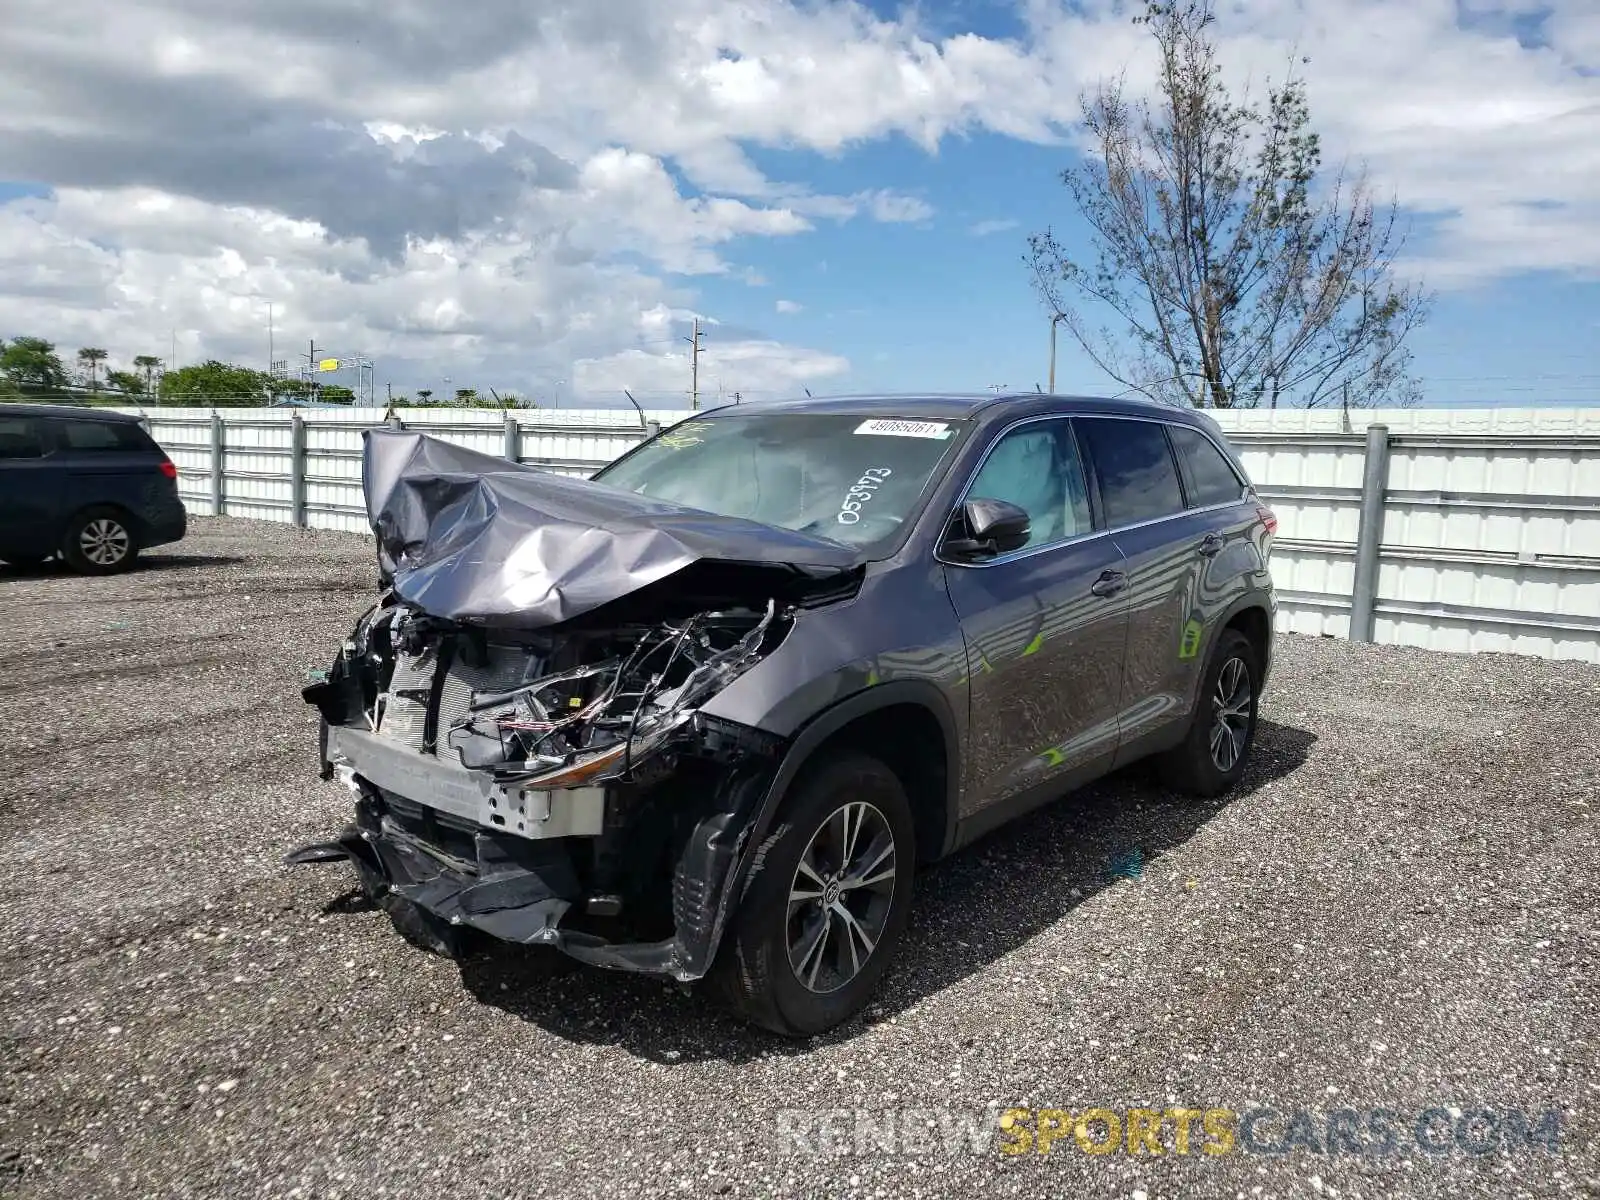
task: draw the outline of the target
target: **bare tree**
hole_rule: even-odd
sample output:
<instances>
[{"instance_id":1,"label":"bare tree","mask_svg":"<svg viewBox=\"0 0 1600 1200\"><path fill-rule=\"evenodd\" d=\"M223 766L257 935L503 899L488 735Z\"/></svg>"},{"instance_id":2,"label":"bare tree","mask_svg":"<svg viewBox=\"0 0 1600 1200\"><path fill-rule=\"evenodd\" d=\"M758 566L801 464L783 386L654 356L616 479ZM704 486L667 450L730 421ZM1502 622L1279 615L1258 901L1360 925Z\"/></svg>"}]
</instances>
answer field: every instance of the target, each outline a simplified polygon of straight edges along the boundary
<instances>
[{"instance_id":1,"label":"bare tree","mask_svg":"<svg viewBox=\"0 0 1600 1200\"><path fill-rule=\"evenodd\" d=\"M1363 169L1319 181L1320 139L1313 131L1303 81L1291 70L1282 85L1268 88L1264 110L1251 102L1247 89L1237 101L1224 77L1211 36L1212 0L1148 3L1143 17L1159 52L1159 83L1154 100L1128 99L1122 80L1103 81L1082 99L1083 127L1093 147L1082 166L1063 171L1062 179L1092 233L1093 261L1075 256L1048 230L1030 237L1028 261L1043 299L1096 364L1131 391L1166 402L1216 408L1291 405L1412 403L1419 393L1404 340L1425 319L1432 299L1418 286L1397 281L1393 266L1406 238L1395 201L1379 207Z\"/></svg>"}]
</instances>

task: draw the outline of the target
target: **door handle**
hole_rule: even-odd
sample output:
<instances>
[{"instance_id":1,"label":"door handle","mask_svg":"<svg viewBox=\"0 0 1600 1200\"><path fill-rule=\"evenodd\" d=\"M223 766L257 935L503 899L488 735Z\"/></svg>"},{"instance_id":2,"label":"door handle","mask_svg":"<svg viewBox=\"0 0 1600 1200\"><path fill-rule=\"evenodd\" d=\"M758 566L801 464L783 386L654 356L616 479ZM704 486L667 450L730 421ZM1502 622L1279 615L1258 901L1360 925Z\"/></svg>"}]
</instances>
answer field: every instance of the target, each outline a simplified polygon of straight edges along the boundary
<instances>
[{"instance_id":1,"label":"door handle","mask_svg":"<svg viewBox=\"0 0 1600 1200\"><path fill-rule=\"evenodd\" d=\"M1091 586L1090 590L1092 594L1101 597L1108 597L1116 595L1124 589L1127 585L1126 575L1122 572L1108 569L1101 574Z\"/></svg>"},{"instance_id":2,"label":"door handle","mask_svg":"<svg viewBox=\"0 0 1600 1200\"><path fill-rule=\"evenodd\" d=\"M1220 552L1224 545L1224 539L1216 533L1209 533L1202 539L1198 551L1201 556L1209 558Z\"/></svg>"}]
</instances>

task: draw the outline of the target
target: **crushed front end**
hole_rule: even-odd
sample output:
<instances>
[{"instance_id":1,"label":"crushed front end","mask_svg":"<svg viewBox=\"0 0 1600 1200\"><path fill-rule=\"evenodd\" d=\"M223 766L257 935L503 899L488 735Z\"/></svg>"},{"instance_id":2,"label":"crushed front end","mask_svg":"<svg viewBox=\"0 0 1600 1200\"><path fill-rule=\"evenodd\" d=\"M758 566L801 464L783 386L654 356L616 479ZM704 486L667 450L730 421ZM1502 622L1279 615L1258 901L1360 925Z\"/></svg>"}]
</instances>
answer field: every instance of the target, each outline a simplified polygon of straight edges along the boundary
<instances>
[{"instance_id":1,"label":"crushed front end","mask_svg":"<svg viewBox=\"0 0 1600 1200\"><path fill-rule=\"evenodd\" d=\"M733 878L787 745L772 733L707 714L703 706L780 645L800 608L849 596L863 575L855 551L836 542L515 465L419 434L373 430L364 435L363 482L378 553L380 597L343 644L326 677L303 692L321 713L323 776L341 778L355 796L355 821L335 840L294 850L291 864L350 859L369 894L443 949L466 927L512 942L551 945L596 964L693 980L709 968L732 898Z\"/></svg>"},{"instance_id":2,"label":"crushed front end","mask_svg":"<svg viewBox=\"0 0 1600 1200\"><path fill-rule=\"evenodd\" d=\"M550 945L595 964L696 980L710 967L731 869L784 746L779 738L700 713L699 706L761 660L782 638L790 619L774 599L761 608L727 608L674 621L523 631L494 629L432 616L389 594L360 620L323 681L304 690L323 718L323 775L340 778L355 795L355 820L336 841L304 847L288 856L291 863L352 860L367 893L446 948L462 926L511 942Z\"/></svg>"}]
</instances>

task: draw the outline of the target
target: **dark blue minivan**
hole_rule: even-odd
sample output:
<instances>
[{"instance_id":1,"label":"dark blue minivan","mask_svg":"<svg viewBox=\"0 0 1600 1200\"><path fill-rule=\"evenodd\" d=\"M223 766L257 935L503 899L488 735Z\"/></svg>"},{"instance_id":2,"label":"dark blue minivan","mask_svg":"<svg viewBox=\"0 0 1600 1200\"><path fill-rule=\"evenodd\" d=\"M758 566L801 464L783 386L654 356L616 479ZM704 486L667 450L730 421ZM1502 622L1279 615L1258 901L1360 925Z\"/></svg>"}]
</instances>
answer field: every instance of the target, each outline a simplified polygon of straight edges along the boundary
<instances>
[{"instance_id":1,"label":"dark blue minivan","mask_svg":"<svg viewBox=\"0 0 1600 1200\"><path fill-rule=\"evenodd\" d=\"M186 512L179 498L175 465L134 416L99 409L16 403L0 405L0 559L13 564L34 564L56 555L78 572L106 575L129 568L143 549L180 540L186 532Z\"/></svg>"}]
</instances>

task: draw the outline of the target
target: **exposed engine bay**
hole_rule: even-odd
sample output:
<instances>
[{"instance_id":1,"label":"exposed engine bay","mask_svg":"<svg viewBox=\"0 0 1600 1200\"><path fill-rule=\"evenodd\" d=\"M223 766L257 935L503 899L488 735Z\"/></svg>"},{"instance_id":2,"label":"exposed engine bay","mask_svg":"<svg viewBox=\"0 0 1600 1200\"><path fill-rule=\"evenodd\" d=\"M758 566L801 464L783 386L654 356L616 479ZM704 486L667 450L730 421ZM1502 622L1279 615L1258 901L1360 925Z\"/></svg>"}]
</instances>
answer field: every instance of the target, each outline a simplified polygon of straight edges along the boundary
<instances>
[{"instance_id":1,"label":"exposed engine bay","mask_svg":"<svg viewBox=\"0 0 1600 1200\"><path fill-rule=\"evenodd\" d=\"M475 927L507 941L552 943L596 962L696 977L702 968L674 935L680 927L709 933L710 912L697 911L697 901L716 896L716 858L724 873L740 830L738 819L774 766L782 740L699 712L699 706L771 651L793 620L775 601L651 625L511 633L435 618L389 597L361 618L324 681L305 690L324 718L324 772L341 778L356 796L357 822L338 842L306 847L290 857L295 863L350 857L375 899L391 891L438 920L427 939L449 950L443 925ZM640 962L626 960L629 946L643 952Z\"/></svg>"},{"instance_id":2,"label":"exposed engine bay","mask_svg":"<svg viewBox=\"0 0 1600 1200\"><path fill-rule=\"evenodd\" d=\"M527 633L520 639L434 618L396 604L360 624L351 650L370 664L373 691L365 718L370 729L427 753L450 756L468 769L488 771L497 781L558 788L651 773L652 756L691 720L697 706L754 663L779 639L788 620L778 621L775 600L764 610L705 613L677 623L552 634ZM435 705L435 684L443 676Z\"/></svg>"}]
</instances>

